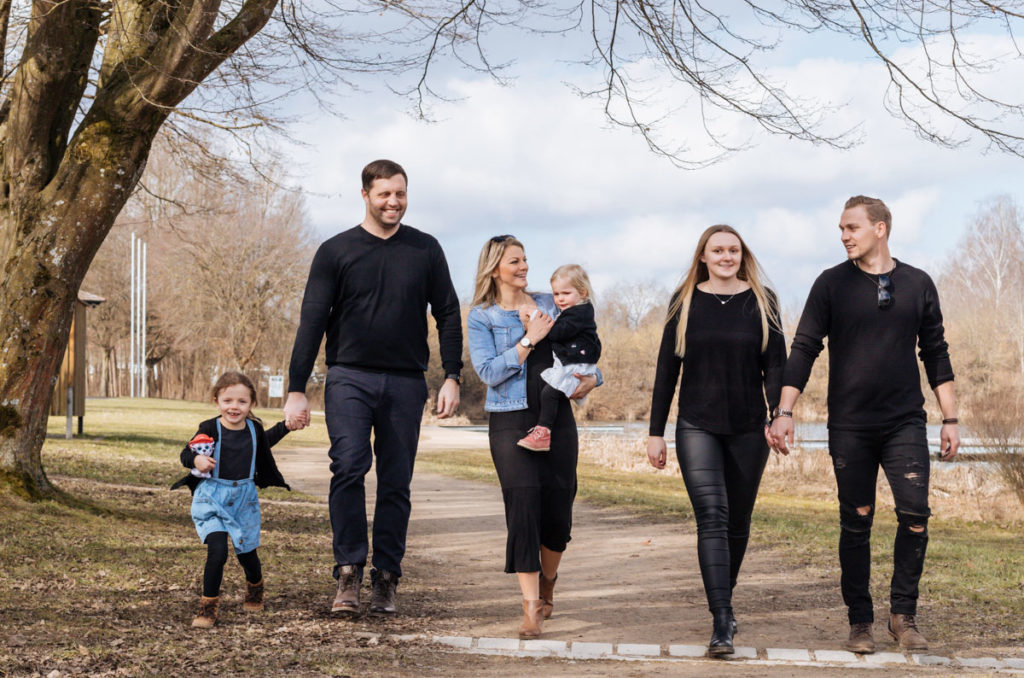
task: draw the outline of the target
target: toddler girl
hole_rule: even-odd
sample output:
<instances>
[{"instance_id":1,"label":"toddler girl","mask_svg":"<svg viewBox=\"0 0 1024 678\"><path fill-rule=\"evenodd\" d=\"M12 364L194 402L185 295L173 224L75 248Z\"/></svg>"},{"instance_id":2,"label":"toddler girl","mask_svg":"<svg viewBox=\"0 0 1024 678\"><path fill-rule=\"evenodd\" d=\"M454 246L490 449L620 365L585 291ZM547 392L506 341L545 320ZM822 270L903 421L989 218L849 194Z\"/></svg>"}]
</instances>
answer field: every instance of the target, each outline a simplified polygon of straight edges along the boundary
<instances>
[{"instance_id":1,"label":"toddler girl","mask_svg":"<svg viewBox=\"0 0 1024 678\"><path fill-rule=\"evenodd\" d=\"M213 386L212 394L221 416L201 422L196 434L180 455L182 465L199 473L187 475L173 485L171 490L186 485L193 493L191 514L201 541L207 544L207 558L204 571L202 596L198 613L192 622L192 627L211 628L217 620L220 587L227 556L227 540L230 535L237 558L245 573L247 592L243 605L246 612L263 610L264 588L261 566L256 550L260 542L260 509L256 487L278 486L290 489L279 472L270 450L291 429L282 421L265 432L260 420L250 412L256 403L256 390L250 379L240 372L229 371L222 375Z\"/></svg>"},{"instance_id":2,"label":"toddler girl","mask_svg":"<svg viewBox=\"0 0 1024 678\"><path fill-rule=\"evenodd\" d=\"M541 392L539 421L522 440L517 441L519 446L534 451L546 451L550 449L551 429L561 402L571 396L579 385L578 375L596 375L598 371L596 364L600 356L601 346L597 330L592 302L593 294L588 275L580 265L571 264L558 267L551 276L552 291L555 305L561 311L546 337L551 342L554 355L554 365L540 373L546 383Z\"/></svg>"}]
</instances>

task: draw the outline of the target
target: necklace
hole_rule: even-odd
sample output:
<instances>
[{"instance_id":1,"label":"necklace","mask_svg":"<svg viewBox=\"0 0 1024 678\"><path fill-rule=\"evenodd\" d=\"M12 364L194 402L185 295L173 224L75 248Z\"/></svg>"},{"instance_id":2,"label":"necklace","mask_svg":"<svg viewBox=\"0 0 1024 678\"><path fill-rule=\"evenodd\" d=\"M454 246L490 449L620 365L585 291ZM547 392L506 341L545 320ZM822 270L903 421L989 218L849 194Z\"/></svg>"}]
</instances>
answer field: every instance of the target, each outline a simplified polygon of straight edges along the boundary
<instances>
[{"instance_id":1,"label":"necklace","mask_svg":"<svg viewBox=\"0 0 1024 678\"><path fill-rule=\"evenodd\" d=\"M718 300L720 304L724 306L737 296L740 292L735 293L727 295L726 294L727 298L723 300L719 295L712 290L710 285L708 285L707 292L713 296Z\"/></svg>"},{"instance_id":2,"label":"necklace","mask_svg":"<svg viewBox=\"0 0 1024 678\"><path fill-rule=\"evenodd\" d=\"M888 285L882 285L880 278L877 278L860 268L856 261L850 260L858 271L859 271L880 290L884 289ZM881 276L891 276L897 265L897 263L894 259L892 268L889 271L876 275Z\"/></svg>"}]
</instances>

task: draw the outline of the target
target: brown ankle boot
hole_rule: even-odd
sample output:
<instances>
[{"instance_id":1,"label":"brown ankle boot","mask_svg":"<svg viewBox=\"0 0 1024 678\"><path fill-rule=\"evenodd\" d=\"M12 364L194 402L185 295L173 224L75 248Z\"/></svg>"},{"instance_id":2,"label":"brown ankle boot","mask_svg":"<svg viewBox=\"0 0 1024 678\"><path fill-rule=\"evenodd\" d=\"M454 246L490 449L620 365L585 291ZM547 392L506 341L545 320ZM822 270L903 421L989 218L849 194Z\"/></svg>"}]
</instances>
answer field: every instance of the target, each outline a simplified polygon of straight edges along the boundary
<instances>
[{"instance_id":1,"label":"brown ankle boot","mask_svg":"<svg viewBox=\"0 0 1024 678\"><path fill-rule=\"evenodd\" d=\"M207 629L213 627L217 620L218 614L219 597L210 597L202 596L199 609L192 622L191 626L195 628L202 628Z\"/></svg>"},{"instance_id":2,"label":"brown ankle boot","mask_svg":"<svg viewBox=\"0 0 1024 678\"><path fill-rule=\"evenodd\" d=\"M554 578L549 579L540 571L539 580L539 594L543 604L543 618L548 619L552 616L553 608L553 590L558 577L557 572Z\"/></svg>"},{"instance_id":3,"label":"brown ankle boot","mask_svg":"<svg viewBox=\"0 0 1024 678\"><path fill-rule=\"evenodd\" d=\"M247 592L243 604L243 609L248 612L258 612L264 610L264 581L262 578L258 583L254 584L247 581Z\"/></svg>"},{"instance_id":4,"label":"brown ankle boot","mask_svg":"<svg viewBox=\"0 0 1024 678\"><path fill-rule=\"evenodd\" d=\"M916 623L915 615L890 614L888 629L889 634L899 645L903 650L915 651L928 649L928 642L918 630Z\"/></svg>"},{"instance_id":5,"label":"brown ankle boot","mask_svg":"<svg viewBox=\"0 0 1024 678\"><path fill-rule=\"evenodd\" d=\"M523 619L519 628L519 636L523 639L535 639L540 637L543 623L543 600L529 600L523 599Z\"/></svg>"},{"instance_id":6,"label":"brown ankle boot","mask_svg":"<svg viewBox=\"0 0 1024 678\"><path fill-rule=\"evenodd\" d=\"M870 654L875 652L875 643L872 632L872 624L869 622L851 623L849 637L845 647L852 652L863 654Z\"/></svg>"}]
</instances>

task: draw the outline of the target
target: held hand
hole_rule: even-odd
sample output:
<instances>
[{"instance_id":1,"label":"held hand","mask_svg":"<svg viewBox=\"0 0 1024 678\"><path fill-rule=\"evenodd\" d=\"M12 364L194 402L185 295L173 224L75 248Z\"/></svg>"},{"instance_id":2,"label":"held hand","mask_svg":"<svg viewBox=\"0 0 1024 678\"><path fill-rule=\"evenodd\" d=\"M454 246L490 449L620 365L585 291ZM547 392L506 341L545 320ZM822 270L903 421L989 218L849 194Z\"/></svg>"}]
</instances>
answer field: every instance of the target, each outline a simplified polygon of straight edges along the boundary
<instances>
[{"instance_id":1,"label":"held hand","mask_svg":"<svg viewBox=\"0 0 1024 678\"><path fill-rule=\"evenodd\" d=\"M194 468L202 473L208 473L212 471L216 465L216 460L213 458L205 455L197 454L194 459Z\"/></svg>"},{"instance_id":2,"label":"held hand","mask_svg":"<svg viewBox=\"0 0 1024 678\"><path fill-rule=\"evenodd\" d=\"M569 399L581 399L587 396L591 390L595 388L597 384L597 379L596 375L577 374L573 375L579 380L579 384Z\"/></svg>"},{"instance_id":3,"label":"held hand","mask_svg":"<svg viewBox=\"0 0 1024 678\"><path fill-rule=\"evenodd\" d=\"M289 392L286 402L283 409L286 425L291 430L296 430L296 428L304 428L309 425L310 418L308 401L305 394L301 392Z\"/></svg>"},{"instance_id":4,"label":"held hand","mask_svg":"<svg viewBox=\"0 0 1024 678\"><path fill-rule=\"evenodd\" d=\"M444 419L452 416L460 403L459 384L453 379L446 379L444 383L439 390L437 398L437 406L436 411L439 419Z\"/></svg>"},{"instance_id":5,"label":"held hand","mask_svg":"<svg viewBox=\"0 0 1024 678\"><path fill-rule=\"evenodd\" d=\"M957 456L960 443L958 428L958 424L944 424L941 429L940 434L940 459L943 461L950 461Z\"/></svg>"},{"instance_id":6,"label":"held hand","mask_svg":"<svg viewBox=\"0 0 1024 678\"><path fill-rule=\"evenodd\" d=\"M789 455L789 446L792 446L794 441L794 423L791 417L778 416L772 423L770 430L770 434L773 439L772 447L775 451L785 455Z\"/></svg>"},{"instance_id":7,"label":"held hand","mask_svg":"<svg viewBox=\"0 0 1024 678\"><path fill-rule=\"evenodd\" d=\"M647 453L650 464L657 469L664 469L666 464L667 450L667 445L663 436L650 436L647 445Z\"/></svg>"},{"instance_id":8,"label":"held hand","mask_svg":"<svg viewBox=\"0 0 1024 678\"><path fill-rule=\"evenodd\" d=\"M542 311L538 309L532 320L528 320L525 326L526 330L526 334L534 344L540 341L546 337L554 323L553 318Z\"/></svg>"}]
</instances>

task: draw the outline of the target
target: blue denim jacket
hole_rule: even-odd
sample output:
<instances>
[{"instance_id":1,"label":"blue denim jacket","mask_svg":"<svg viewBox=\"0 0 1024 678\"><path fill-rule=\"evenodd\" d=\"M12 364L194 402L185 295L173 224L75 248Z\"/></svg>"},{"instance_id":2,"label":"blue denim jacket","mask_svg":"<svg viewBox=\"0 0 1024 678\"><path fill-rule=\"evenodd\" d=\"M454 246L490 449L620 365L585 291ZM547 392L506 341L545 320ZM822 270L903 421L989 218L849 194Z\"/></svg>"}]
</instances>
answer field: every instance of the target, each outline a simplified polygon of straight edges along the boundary
<instances>
[{"instance_id":1,"label":"blue denim jacket","mask_svg":"<svg viewBox=\"0 0 1024 678\"><path fill-rule=\"evenodd\" d=\"M503 412L527 409L526 369L524 363L520 365L516 345L525 333L517 311L504 310L495 304L490 306L476 306L469 311L467 322L467 336L471 360L476 371L487 387L485 410L489 412ZM551 294L531 294L540 310L555 317L558 312Z\"/></svg>"}]
</instances>

